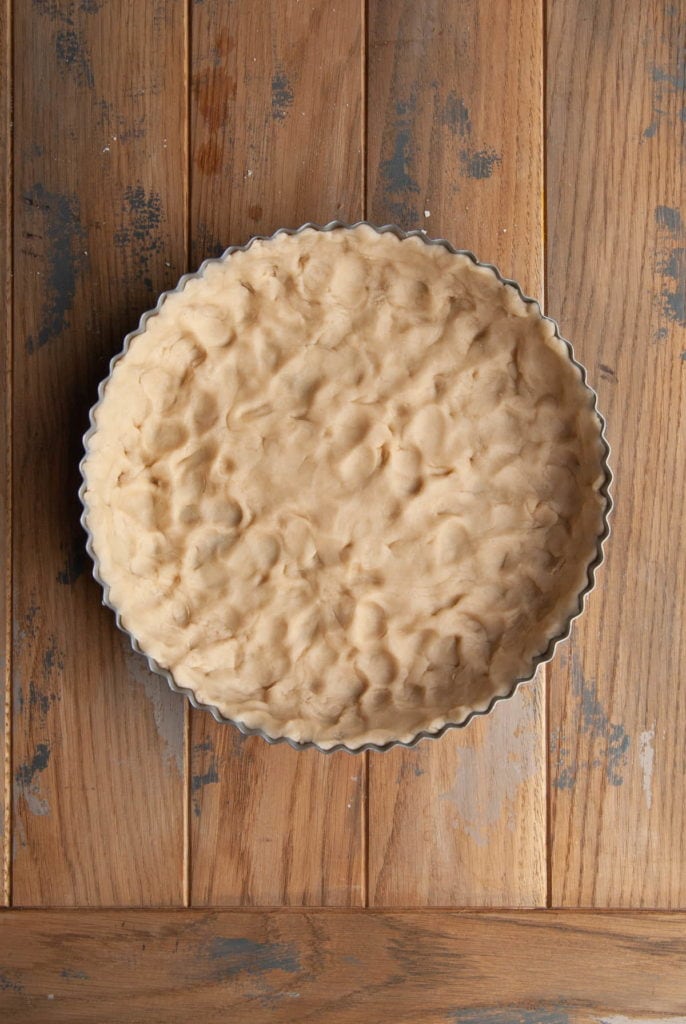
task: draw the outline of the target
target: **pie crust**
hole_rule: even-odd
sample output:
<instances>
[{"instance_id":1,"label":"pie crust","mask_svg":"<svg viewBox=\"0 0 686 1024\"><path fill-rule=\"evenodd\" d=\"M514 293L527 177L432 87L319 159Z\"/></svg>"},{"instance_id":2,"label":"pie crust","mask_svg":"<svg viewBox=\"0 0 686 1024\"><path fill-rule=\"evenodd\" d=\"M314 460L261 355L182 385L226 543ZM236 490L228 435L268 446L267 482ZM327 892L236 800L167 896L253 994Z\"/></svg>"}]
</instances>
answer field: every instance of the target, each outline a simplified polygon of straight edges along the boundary
<instances>
[{"instance_id":1,"label":"pie crust","mask_svg":"<svg viewBox=\"0 0 686 1024\"><path fill-rule=\"evenodd\" d=\"M551 321L492 270L439 244L361 226L278 234L209 264L163 301L114 366L96 409L83 468L85 521L107 597L142 650L201 702L249 729L327 748L408 741L485 709L527 675L577 612L605 527L607 492L606 448L593 394Z\"/></svg>"}]
</instances>

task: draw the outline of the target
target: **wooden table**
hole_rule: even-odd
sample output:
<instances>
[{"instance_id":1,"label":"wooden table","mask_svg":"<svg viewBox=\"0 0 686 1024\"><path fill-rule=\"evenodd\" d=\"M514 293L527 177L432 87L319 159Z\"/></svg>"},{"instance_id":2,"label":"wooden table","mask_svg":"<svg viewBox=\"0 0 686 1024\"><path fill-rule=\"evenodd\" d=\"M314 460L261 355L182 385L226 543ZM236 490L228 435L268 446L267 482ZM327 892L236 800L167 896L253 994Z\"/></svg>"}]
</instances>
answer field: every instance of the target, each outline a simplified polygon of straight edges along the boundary
<instances>
[{"instance_id":1,"label":"wooden table","mask_svg":"<svg viewBox=\"0 0 686 1024\"><path fill-rule=\"evenodd\" d=\"M6 625L4 899L0 922L0 1020L9 1022L280 1021L560 1024L686 1021L686 525L686 359L684 166L686 2L679 0L26 0L4 0L1 14L4 55L1 138L7 225L0 277L6 283L3 444L5 454L2 610ZM76 497L81 433L109 359L158 294L205 257L279 226L365 217L443 236L496 264L557 317L587 369L609 423L616 508L607 560L583 618L548 670L468 730L385 755L302 754L247 738L191 709L132 654L90 576Z\"/></svg>"}]
</instances>

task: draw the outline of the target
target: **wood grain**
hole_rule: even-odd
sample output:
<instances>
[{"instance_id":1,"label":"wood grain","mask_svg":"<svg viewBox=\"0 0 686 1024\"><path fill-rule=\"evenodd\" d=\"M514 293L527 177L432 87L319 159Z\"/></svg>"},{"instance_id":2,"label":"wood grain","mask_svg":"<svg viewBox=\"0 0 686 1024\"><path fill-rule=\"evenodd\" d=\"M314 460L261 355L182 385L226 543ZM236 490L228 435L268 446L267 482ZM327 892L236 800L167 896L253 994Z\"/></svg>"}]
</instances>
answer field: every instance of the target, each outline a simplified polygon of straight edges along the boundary
<instances>
[{"instance_id":1,"label":"wood grain","mask_svg":"<svg viewBox=\"0 0 686 1024\"><path fill-rule=\"evenodd\" d=\"M686 920L681 915L552 913L468 914L435 911L394 913L335 911L217 912L187 911L20 913L9 911L0 918L0 1015L19 1024L53 1021L105 1024L124 1021L184 1024L189 1019L251 1022L326 1022L330 1024L385 1024L389 1021L440 1024L684 1024L686 1003Z\"/></svg>"},{"instance_id":2,"label":"wood grain","mask_svg":"<svg viewBox=\"0 0 686 1024\"><path fill-rule=\"evenodd\" d=\"M358 0L340 0L335 6L323 0L291 0L274 6L266 0L232 5L208 0L193 7L191 220L194 226L193 263L258 234L310 220L355 219L361 215L361 6ZM260 739L243 739L233 728L216 724L207 714L192 714L191 819L191 896L193 905L359 905L364 899L363 833L366 787L365 758L296 752L284 746L270 747Z\"/></svg>"},{"instance_id":3,"label":"wood grain","mask_svg":"<svg viewBox=\"0 0 686 1024\"><path fill-rule=\"evenodd\" d=\"M536 297L542 294L542 26L539 0L445 4L432 0L418 5L411 0L369 0L368 183L370 219L425 230L494 263ZM449 734L438 742L425 741L414 751L395 750L388 755L370 757L369 880L371 905L392 906L445 905L518 906L546 903L546 862L544 697L541 677L485 718L477 720L466 730Z\"/></svg>"},{"instance_id":4,"label":"wood grain","mask_svg":"<svg viewBox=\"0 0 686 1024\"><path fill-rule=\"evenodd\" d=\"M3 470L0 474L0 619L2 634L0 645L0 905L9 905L10 896L9 861L11 838L9 776L11 731L9 695L11 691L10 629L11 579L11 519L10 496L11 466L11 344L12 314L12 225L11 220L12 198L12 54L11 0L1 0L0 5L0 167L2 171L2 188L0 192L0 280L2 284L3 309L0 348L0 448Z\"/></svg>"},{"instance_id":5,"label":"wood grain","mask_svg":"<svg viewBox=\"0 0 686 1024\"><path fill-rule=\"evenodd\" d=\"M686 4L656 1L642 4L551 0L548 17L547 150L548 255L547 260L549 305L586 364L608 419L616 506L607 562L565 659L554 664L551 680L552 883L554 904L599 907L686 907L686 860L684 856L686 761L686 633L683 610L686 605L686 529L686 456L683 442L686 405L686 208L684 202Z\"/></svg>"},{"instance_id":6,"label":"wood grain","mask_svg":"<svg viewBox=\"0 0 686 1024\"><path fill-rule=\"evenodd\" d=\"M321 0L287 0L275 6L266 0L228 5L218 0L203 0L192 12L192 197L191 210L193 263L222 251L230 244L241 244L255 234L270 233L280 227L294 227L308 220L356 219L362 213L361 114L361 71L362 15L359 0L342 0L334 5Z\"/></svg>"},{"instance_id":7,"label":"wood grain","mask_svg":"<svg viewBox=\"0 0 686 1024\"><path fill-rule=\"evenodd\" d=\"M183 823L183 703L128 650L89 573L79 519L77 467L88 408L122 338L163 288L174 282L185 267L184 150L184 86L185 27L183 6L169 0L146 0L128 8L125 18L114 4L35 1L15 7L16 126L15 233L14 408L14 613L14 836L13 902L19 905L136 905L180 903L182 891Z\"/></svg>"}]
</instances>

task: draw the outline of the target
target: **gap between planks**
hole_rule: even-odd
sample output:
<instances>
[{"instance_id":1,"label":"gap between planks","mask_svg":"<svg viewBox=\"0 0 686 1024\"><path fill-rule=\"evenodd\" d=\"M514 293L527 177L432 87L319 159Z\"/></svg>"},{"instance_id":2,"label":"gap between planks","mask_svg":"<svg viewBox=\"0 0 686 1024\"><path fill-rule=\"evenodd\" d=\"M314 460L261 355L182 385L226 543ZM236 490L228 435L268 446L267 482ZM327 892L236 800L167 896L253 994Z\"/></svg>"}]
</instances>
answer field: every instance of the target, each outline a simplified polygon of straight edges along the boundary
<instances>
[{"instance_id":1,"label":"gap between planks","mask_svg":"<svg viewBox=\"0 0 686 1024\"><path fill-rule=\"evenodd\" d=\"M367 169L368 127L367 112L368 90L368 46L369 24L369 0L360 0L361 6L360 61L361 87L361 106L360 129L361 135L360 158L362 218L366 221L368 213L367 186ZM369 905L370 876L369 867L370 805L370 778L371 764L370 751L365 751L364 756L364 797L361 832L362 846L362 894L362 907L366 909Z\"/></svg>"},{"instance_id":2,"label":"gap between planks","mask_svg":"<svg viewBox=\"0 0 686 1024\"><path fill-rule=\"evenodd\" d=\"M547 81L547 38L548 0L541 0L542 66L540 103L541 109L540 137L542 186L541 190L542 276L542 290L541 299L544 313L548 315L547 272L548 246L547 217L547 109L546 97ZM542 682L544 709L543 717L544 727L543 743L545 748L543 754L545 777L545 838L546 878L545 905L548 909L552 908L553 902L552 830L551 758L550 749L551 710L550 691L551 673L549 667L550 662L543 665Z\"/></svg>"},{"instance_id":3,"label":"gap between planks","mask_svg":"<svg viewBox=\"0 0 686 1024\"><path fill-rule=\"evenodd\" d=\"M191 272L192 219L191 193L192 181L192 41L193 0L186 0L184 35L185 46L184 61L184 93L186 100L185 164L186 168L183 202L185 206L184 231L185 273ZM182 904L184 908L191 908L192 877L191 844L191 709L190 702L184 698L183 740L183 801Z\"/></svg>"},{"instance_id":4,"label":"gap between planks","mask_svg":"<svg viewBox=\"0 0 686 1024\"><path fill-rule=\"evenodd\" d=\"M12 798L12 641L13 637L12 620L12 561L13 557L12 506L13 457L12 448L13 424L13 393L12 386L13 354L12 350L14 295L13 258L14 230L13 201L14 169L13 154L13 87L14 43L12 19L12 0L4 0L0 19L3 23L3 59L6 88L4 94L2 117L5 139L5 179L3 201L5 222L3 243L4 249L5 291L4 377L3 382L5 399L4 418L5 445L4 456L5 485L4 530L4 641L5 647L4 670L4 713L2 726L4 733L2 867L2 891L0 902L8 907L11 902Z\"/></svg>"},{"instance_id":5,"label":"gap between planks","mask_svg":"<svg viewBox=\"0 0 686 1024\"><path fill-rule=\"evenodd\" d=\"M155 906L125 905L79 906L69 905L34 906L0 906L0 918L20 915L24 917L59 914L67 916L96 917L102 914L132 913L137 915L153 917L161 914L170 918L189 915L200 917L216 914L237 917L245 916L282 915L301 916L305 918L354 915L366 920L375 917L419 916L423 917L440 916L461 918L486 917L511 920L536 918L543 924L546 920L585 917L592 919L615 918L673 919L686 925L686 909L665 909L661 907L635 908L609 907L605 908L558 906L549 907L535 906L528 907L516 906L465 906L459 907L447 905L401 906L315 906L276 904L272 905L241 905Z\"/></svg>"}]
</instances>

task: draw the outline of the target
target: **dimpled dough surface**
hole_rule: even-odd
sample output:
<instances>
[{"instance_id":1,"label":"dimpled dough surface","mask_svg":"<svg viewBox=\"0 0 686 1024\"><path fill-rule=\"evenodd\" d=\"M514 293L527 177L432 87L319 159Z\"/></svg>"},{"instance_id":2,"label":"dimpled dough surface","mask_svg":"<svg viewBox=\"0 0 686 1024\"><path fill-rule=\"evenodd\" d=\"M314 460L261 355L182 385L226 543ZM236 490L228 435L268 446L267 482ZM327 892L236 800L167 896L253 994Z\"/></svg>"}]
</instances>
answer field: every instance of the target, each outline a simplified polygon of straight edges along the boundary
<instances>
[{"instance_id":1,"label":"dimpled dough surface","mask_svg":"<svg viewBox=\"0 0 686 1024\"><path fill-rule=\"evenodd\" d=\"M202 701L250 727L327 747L402 740L462 719L509 691L575 611L602 528L602 442L591 394L548 321L487 269L416 238L404 240L363 227L277 236L215 262L166 300L115 367L98 408L85 466L87 518L102 577L126 627L153 658Z\"/></svg>"}]
</instances>

